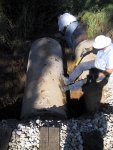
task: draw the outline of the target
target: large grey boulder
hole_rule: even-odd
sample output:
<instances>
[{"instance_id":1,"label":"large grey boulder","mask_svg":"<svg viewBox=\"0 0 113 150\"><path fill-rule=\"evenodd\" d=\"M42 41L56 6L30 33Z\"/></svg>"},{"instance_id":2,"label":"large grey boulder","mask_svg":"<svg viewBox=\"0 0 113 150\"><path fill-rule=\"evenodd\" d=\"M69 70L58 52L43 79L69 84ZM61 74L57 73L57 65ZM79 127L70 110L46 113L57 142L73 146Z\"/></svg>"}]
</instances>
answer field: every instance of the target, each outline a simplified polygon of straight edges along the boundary
<instances>
[{"instance_id":1,"label":"large grey boulder","mask_svg":"<svg viewBox=\"0 0 113 150\"><path fill-rule=\"evenodd\" d=\"M27 79L24 97L23 100L21 115L21 118L26 117L33 115L41 115L46 117L49 116L57 116L60 118L66 118L66 99L65 95L61 90L61 78L64 73L63 69L62 50L60 44L55 40L51 38L43 38L36 40L32 45L28 61L27 72Z\"/></svg>"}]
</instances>

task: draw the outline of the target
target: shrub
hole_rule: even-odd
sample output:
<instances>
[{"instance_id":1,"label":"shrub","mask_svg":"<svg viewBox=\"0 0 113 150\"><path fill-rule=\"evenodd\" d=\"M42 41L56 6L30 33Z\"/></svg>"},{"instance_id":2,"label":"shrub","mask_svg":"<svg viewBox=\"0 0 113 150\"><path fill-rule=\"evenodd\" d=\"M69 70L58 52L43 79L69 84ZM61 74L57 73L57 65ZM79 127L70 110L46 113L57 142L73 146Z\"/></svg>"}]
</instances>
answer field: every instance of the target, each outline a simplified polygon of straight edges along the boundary
<instances>
[{"instance_id":1,"label":"shrub","mask_svg":"<svg viewBox=\"0 0 113 150\"><path fill-rule=\"evenodd\" d=\"M92 10L94 11L84 11L83 13L79 14L81 16L81 20L86 23L88 28L87 29L88 37L91 38L92 38L98 35L99 34L105 34L110 36L113 37L113 21L112 23L113 15L113 5L109 5L100 10L96 11Z\"/></svg>"}]
</instances>

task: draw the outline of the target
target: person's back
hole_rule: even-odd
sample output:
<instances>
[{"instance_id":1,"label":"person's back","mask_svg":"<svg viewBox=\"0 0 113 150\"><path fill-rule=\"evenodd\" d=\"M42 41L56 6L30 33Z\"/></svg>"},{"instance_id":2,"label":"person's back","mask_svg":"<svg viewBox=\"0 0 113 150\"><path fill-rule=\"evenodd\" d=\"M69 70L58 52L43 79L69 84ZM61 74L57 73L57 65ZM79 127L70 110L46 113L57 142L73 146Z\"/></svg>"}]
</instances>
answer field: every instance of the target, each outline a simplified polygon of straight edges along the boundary
<instances>
[{"instance_id":1,"label":"person's back","mask_svg":"<svg viewBox=\"0 0 113 150\"><path fill-rule=\"evenodd\" d=\"M70 48L73 52L73 54L76 54L75 49L78 44L84 40L86 40L87 36L84 26L79 22L78 23L77 17L74 16L69 13L65 13L61 15L60 15L58 19L58 23L59 31L61 32L64 37L64 39L65 39L68 46L68 48Z\"/></svg>"}]
</instances>

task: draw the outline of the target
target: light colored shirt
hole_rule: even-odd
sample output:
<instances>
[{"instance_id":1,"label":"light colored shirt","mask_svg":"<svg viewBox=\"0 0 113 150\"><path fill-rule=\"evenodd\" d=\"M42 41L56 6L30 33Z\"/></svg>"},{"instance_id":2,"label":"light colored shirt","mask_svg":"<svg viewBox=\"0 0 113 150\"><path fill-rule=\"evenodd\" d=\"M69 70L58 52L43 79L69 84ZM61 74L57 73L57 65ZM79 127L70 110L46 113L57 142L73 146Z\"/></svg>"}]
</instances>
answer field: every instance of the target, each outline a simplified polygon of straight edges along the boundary
<instances>
[{"instance_id":1,"label":"light colored shirt","mask_svg":"<svg viewBox=\"0 0 113 150\"><path fill-rule=\"evenodd\" d=\"M61 32L64 28L65 27L69 25L71 23L78 20L77 19L77 18L69 13L63 13L65 14L61 15L60 16L58 19L59 32L60 30Z\"/></svg>"},{"instance_id":2,"label":"light colored shirt","mask_svg":"<svg viewBox=\"0 0 113 150\"><path fill-rule=\"evenodd\" d=\"M105 49L107 50L99 50L96 57L95 63L95 67L102 70L111 69L113 69L113 44L112 44Z\"/></svg>"},{"instance_id":3,"label":"light colored shirt","mask_svg":"<svg viewBox=\"0 0 113 150\"><path fill-rule=\"evenodd\" d=\"M78 25L78 21L74 22L67 26L66 31L64 37L65 35L65 39L67 43L69 48L73 48L73 41L72 37L73 33L77 27Z\"/></svg>"}]
</instances>

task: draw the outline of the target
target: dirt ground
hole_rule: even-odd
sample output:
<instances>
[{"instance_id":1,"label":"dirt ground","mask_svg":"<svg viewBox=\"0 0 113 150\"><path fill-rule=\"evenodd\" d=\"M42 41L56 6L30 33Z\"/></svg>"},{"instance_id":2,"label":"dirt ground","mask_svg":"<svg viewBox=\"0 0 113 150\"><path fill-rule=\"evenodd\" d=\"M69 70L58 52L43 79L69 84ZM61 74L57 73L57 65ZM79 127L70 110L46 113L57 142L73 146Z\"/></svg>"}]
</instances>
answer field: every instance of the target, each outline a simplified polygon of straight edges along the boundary
<instances>
[{"instance_id":1,"label":"dirt ground","mask_svg":"<svg viewBox=\"0 0 113 150\"><path fill-rule=\"evenodd\" d=\"M1 44L0 47L0 119L17 118L19 118L21 109L21 104L23 96L24 89L26 77L26 69L28 56L30 47L30 43L28 42L24 43L21 43L23 44L17 47L13 47L13 49L11 49L7 46L5 44Z\"/></svg>"}]
</instances>

